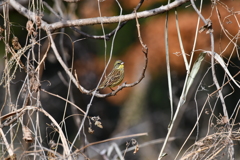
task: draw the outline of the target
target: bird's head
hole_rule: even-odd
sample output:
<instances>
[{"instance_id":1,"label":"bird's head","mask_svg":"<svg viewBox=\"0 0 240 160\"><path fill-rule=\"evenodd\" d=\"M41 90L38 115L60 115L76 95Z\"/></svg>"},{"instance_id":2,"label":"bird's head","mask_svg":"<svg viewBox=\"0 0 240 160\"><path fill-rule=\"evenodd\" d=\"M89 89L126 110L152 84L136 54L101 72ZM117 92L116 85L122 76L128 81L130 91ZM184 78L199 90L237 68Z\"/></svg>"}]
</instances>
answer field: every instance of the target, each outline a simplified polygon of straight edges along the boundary
<instances>
[{"instance_id":1,"label":"bird's head","mask_svg":"<svg viewBox=\"0 0 240 160\"><path fill-rule=\"evenodd\" d=\"M117 60L114 64L114 68L117 69L123 69L124 67L124 62L120 60Z\"/></svg>"}]
</instances>

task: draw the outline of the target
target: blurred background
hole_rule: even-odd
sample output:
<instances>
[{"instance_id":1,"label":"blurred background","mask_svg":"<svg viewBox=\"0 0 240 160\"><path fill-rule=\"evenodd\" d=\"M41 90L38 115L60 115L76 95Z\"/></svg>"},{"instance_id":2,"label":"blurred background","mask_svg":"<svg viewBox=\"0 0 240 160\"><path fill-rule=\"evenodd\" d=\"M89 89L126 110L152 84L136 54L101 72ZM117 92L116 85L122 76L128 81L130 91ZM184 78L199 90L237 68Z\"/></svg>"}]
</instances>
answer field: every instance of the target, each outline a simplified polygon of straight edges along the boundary
<instances>
[{"instance_id":1,"label":"blurred background","mask_svg":"<svg viewBox=\"0 0 240 160\"><path fill-rule=\"evenodd\" d=\"M148 64L145 77L139 84L131 88L125 88L113 96L105 98L94 98L88 116L100 116L103 128L92 125L93 134L86 132L89 125L87 120L85 124L86 139L77 142L75 146L82 148L87 142L95 142L113 137L142 133L149 133L145 136L135 138L139 145L146 144L146 146L141 148L137 154L133 154L133 151L126 153L125 159L138 160L157 159L168 129L171 118L171 110L170 106L166 64L166 52L164 39L166 18L166 13L139 19L140 26L143 43L147 45L149 50L148 57ZM113 57L107 70L109 74L115 61L119 59L125 62L125 77L123 82L132 83L140 78L145 61L138 35L135 20L127 21L125 26L118 31L115 38L111 37L106 43L106 47L103 39L97 39L89 38L76 32L70 28L55 30L54 38L58 51L70 69L73 59L73 68L76 72L80 83L83 87L90 90L96 87L105 67L105 58L108 59L113 46ZM210 56L207 55L203 61L200 69L187 96L186 102L181 108L170 137L172 137L165 150L168 155L165 159L173 159L193 128L200 113L203 108L198 127L194 130L180 154L181 156L195 141L219 131L222 126L219 122L223 114L222 105L217 94L210 95L217 90L212 79ZM211 20L215 42L215 52L221 55L228 66L229 71L234 75L239 72L240 63L238 50L239 18L239 1L228 1L224 0L219 2L204 1L202 13L205 18ZM56 58L51 48L47 53L44 65L41 71L41 88L67 99L68 92L70 92L69 100L85 111L92 96L81 93L74 85L68 86L68 77ZM83 0L75 3L70 3L62 1L45 1L56 13L66 20L99 17L99 8L103 18L119 15L120 10L116 1L107 0L100 3L100 9L97 1ZM202 50L210 50L210 36L204 31L200 33L196 31L198 16L189 2L177 8L179 26L183 45L188 61L193 53L195 34L198 34L194 55L193 63ZM179 102L186 76L186 71L177 33L176 24L175 10L170 10L168 20L168 36L173 98L174 113ZM65 101L41 91L41 107L55 118L57 122L61 122L65 111ZM28 19L20 14L10 7L10 38L16 36L23 47L26 43L26 37L28 33L25 26ZM66 119L66 133L71 142L74 138L80 125L83 115L69 104L66 109L66 117L74 115ZM21 108L24 101L24 94L21 90L26 73L22 70L17 70L16 77L11 81L11 103ZM225 85L222 90L230 117L239 105L239 90L234 83ZM115 143L119 146L120 150L125 150L126 142L130 142L131 138L90 146L87 150L90 159L104 159L104 156L99 156L100 151L107 149ZM52 123L44 115L41 119L41 130L45 146L52 140L57 141L57 136L53 135L47 124ZM150 10L167 4L167 1L157 0L146 0L138 11ZM130 14L140 1L137 0L120 0L123 14ZM104 35L101 25L86 26L76 27L83 32L92 35ZM58 22L59 18L44 5L42 5L42 19L48 23ZM225 73L220 64L215 64L216 75L220 84L224 84L227 80ZM5 104L5 89L2 84L0 91L1 95L2 115L7 112L7 107L10 103ZM41 48L41 56L45 55L46 49L49 42L46 38L39 42ZM106 34L115 29L118 24L104 24L104 30ZM3 39L0 43L0 56L5 57L5 44ZM33 1L19 1L26 8L32 9ZM4 58L1 58L0 69L4 70ZM108 93L112 91L108 88L100 91L100 93ZM39 31L42 37L47 36L43 30ZM26 64L26 58L22 57L22 62ZM2 15L1 26L3 27L4 20ZM236 116L236 125L240 117ZM239 143L234 143L234 147L238 147ZM235 153L235 159L239 157L238 153ZM239 75L234 78L239 81ZM201 21L199 27L204 25ZM199 2L195 2L198 7Z\"/></svg>"}]
</instances>

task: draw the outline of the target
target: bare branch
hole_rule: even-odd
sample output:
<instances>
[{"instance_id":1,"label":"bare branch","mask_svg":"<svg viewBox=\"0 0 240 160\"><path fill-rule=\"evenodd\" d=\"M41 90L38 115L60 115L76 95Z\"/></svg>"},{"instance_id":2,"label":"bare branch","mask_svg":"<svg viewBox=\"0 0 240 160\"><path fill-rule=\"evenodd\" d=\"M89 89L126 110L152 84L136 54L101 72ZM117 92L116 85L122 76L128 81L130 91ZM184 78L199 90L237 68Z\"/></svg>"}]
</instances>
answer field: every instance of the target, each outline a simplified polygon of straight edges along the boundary
<instances>
[{"instance_id":1,"label":"bare branch","mask_svg":"<svg viewBox=\"0 0 240 160\"><path fill-rule=\"evenodd\" d=\"M90 146L102 143L116 140L128 138L135 137L144 136L148 136L148 133L140 133L136 134L124 136L111 138L96 142L90 143L79 149L74 152L80 152L80 151L85 149Z\"/></svg>"},{"instance_id":2,"label":"bare branch","mask_svg":"<svg viewBox=\"0 0 240 160\"><path fill-rule=\"evenodd\" d=\"M68 20L64 22L58 22L51 24L49 29L53 30L56 29L66 27L77 26L81 26L99 24L104 23L102 24L116 23L120 21L123 22L123 21L127 21L135 19L135 13L131 13L126 15L109 17L102 17L92 18L73 20ZM189 1L190 0L179 0L173 2L168 5L162 6L161 7L146 11L138 12L137 14L137 18L144 18L156 15L162 13L163 13L174 8L178 7L183 4Z\"/></svg>"},{"instance_id":3,"label":"bare branch","mask_svg":"<svg viewBox=\"0 0 240 160\"><path fill-rule=\"evenodd\" d=\"M61 28L77 26L93 25L98 24L103 24L116 23L120 21L122 22L132 20L136 18L135 13L130 13L132 14L122 15L120 16L104 17L88 18L84 19L70 20L62 21L50 24L48 24L42 20L42 22L41 27L45 30L53 30ZM177 0L167 5L163 6L150 10L139 12L137 14L137 18L144 18L156 15L162 13L163 13L172 9L180 6L185 3L189 1L190 0ZM35 18L36 14L30 11L24 7L14 0L9 0L10 5L21 14L29 18L35 22Z\"/></svg>"},{"instance_id":4,"label":"bare branch","mask_svg":"<svg viewBox=\"0 0 240 160\"><path fill-rule=\"evenodd\" d=\"M78 109L78 110L84 114L86 113L79 107L70 101L60 96L61 95L54 94L43 89L40 90L46 93L61 99L72 105Z\"/></svg>"}]
</instances>

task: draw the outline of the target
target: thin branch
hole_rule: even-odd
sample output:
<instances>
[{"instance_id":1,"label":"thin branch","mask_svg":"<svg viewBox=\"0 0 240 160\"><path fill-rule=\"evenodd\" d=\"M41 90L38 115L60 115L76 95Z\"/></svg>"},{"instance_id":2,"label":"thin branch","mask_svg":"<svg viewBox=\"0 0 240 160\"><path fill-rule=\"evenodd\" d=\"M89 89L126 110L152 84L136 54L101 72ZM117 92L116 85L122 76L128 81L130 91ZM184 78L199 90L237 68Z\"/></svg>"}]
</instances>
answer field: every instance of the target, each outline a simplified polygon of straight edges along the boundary
<instances>
[{"instance_id":1,"label":"thin branch","mask_svg":"<svg viewBox=\"0 0 240 160\"><path fill-rule=\"evenodd\" d=\"M2 140L3 138L4 143L6 146L6 148L8 152L10 157L13 157L14 156L14 152L12 148L9 144L6 137L5 136L3 131L1 127L0 129L0 133Z\"/></svg>"},{"instance_id":2,"label":"thin branch","mask_svg":"<svg viewBox=\"0 0 240 160\"><path fill-rule=\"evenodd\" d=\"M140 148L146 147L151 145L163 143L165 139L163 138L159 138L161 139L156 139L149 141L146 142L138 145L139 149ZM179 138L175 137L170 137L168 140L168 142L171 142ZM134 146L129 148L125 151L128 152L135 150L136 147ZM113 159L117 159L115 158L119 155L115 155ZM124 151L121 151L121 153L124 153L125 149Z\"/></svg>"},{"instance_id":3,"label":"thin branch","mask_svg":"<svg viewBox=\"0 0 240 160\"><path fill-rule=\"evenodd\" d=\"M123 23L123 21L127 21L135 19L136 16L134 12L130 14L117 16L107 17L102 17L90 18L73 20L69 20L56 22L51 24L47 24L45 21L41 20L41 27L45 30L55 30L61 28L77 26L82 26L99 24L104 23L102 24L117 23L121 20ZM140 12L137 13L137 18L144 18L156 15L162 13L163 13L172 9L180 6L183 4L188 2L190 0L177 0L167 5L163 6L153 9ZM24 16L34 21L35 23L36 19L35 21L36 14L27 9L20 4L14 0L9 0L9 4L17 11Z\"/></svg>"},{"instance_id":4,"label":"thin branch","mask_svg":"<svg viewBox=\"0 0 240 160\"><path fill-rule=\"evenodd\" d=\"M139 134L135 134L124 136L111 138L100 141L95 142L91 143L90 143L87 145L75 151L76 153L81 151L82 150L83 150L90 146L98 144L107 142L111 141L116 140L127 138L137 137L142 136L148 136L148 133L137 133Z\"/></svg>"},{"instance_id":5,"label":"thin branch","mask_svg":"<svg viewBox=\"0 0 240 160\"><path fill-rule=\"evenodd\" d=\"M48 94L56 97L61 99L75 107L81 112L84 114L86 113L79 107L70 101L56 94L54 94L43 89L40 90Z\"/></svg>"}]
</instances>

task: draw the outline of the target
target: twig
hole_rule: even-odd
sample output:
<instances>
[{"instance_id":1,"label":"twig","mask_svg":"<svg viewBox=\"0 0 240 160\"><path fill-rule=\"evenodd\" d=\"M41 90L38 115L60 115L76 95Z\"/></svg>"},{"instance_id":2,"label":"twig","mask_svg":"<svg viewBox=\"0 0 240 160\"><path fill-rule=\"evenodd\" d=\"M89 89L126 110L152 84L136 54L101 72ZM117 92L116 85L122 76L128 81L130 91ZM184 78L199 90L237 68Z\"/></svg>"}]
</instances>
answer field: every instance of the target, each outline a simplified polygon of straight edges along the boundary
<instances>
[{"instance_id":1,"label":"twig","mask_svg":"<svg viewBox=\"0 0 240 160\"><path fill-rule=\"evenodd\" d=\"M146 133L139 133L137 134L136 134L124 136L111 138L100 141L95 142L87 144L87 145L75 151L76 153L81 151L82 150L83 150L90 146L102 143L109 142L110 141L122 139L134 137L145 136L149 135Z\"/></svg>"},{"instance_id":2,"label":"twig","mask_svg":"<svg viewBox=\"0 0 240 160\"><path fill-rule=\"evenodd\" d=\"M2 129L1 127L0 129L0 133L2 140L3 138L4 143L6 146L6 148L9 154L9 157L12 157L14 154L13 150L9 144L6 138Z\"/></svg>"},{"instance_id":3,"label":"twig","mask_svg":"<svg viewBox=\"0 0 240 160\"><path fill-rule=\"evenodd\" d=\"M9 122L7 119L5 122L0 125L0 128L2 128L6 126L8 126L14 122L15 121L19 119L25 112L20 112L20 113L16 115L17 116L13 118L9 118ZM1 116L1 120L2 122L5 118L9 117L12 117L12 115L15 115L11 112L10 114L4 115L3 119Z\"/></svg>"},{"instance_id":4,"label":"twig","mask_svg":"<svg viewBox=\"0 0 240 160\"><path fill-rule=\"evenodd\" d=\"M232 79L229 79L228 81L223 84L220 88L216 90L212 93L211 92L211 96L212 96L216 93L223 89L223 87L232 81ZM240 74L240 71L233 76L231 77L233 78Z\"/></svg>"},{"instance_id":5,"label":"twig","mask_svg":"<svg viewBox=\"0 0 240 160\"><path fill-rule=\"evenodd\" d=\"M61 99L70 104L74 106L75 107L84 114L86 113L79 107L70 101L60 96L47 91L43 89L40 90L46 93Z\"/></svg>"},{"instance_id":6,"label":"twig","mask_svg":"<svg viewBox=\"0 0 240 160\"><path fill-rule=\"evenodd\" d=\"M156 139L149 141L146 142L138 145L139 148L141 148L152 145L157 144L163 143L165 139L163 138L159 138L161 139ZM135 146L128 148L126 151L127 152L135 150ZM170 137L168 140L169 142L172 141L176 140L178 138L174 137ZM115 158L119 155L115 155L113 159L117 159ZM124 151L120 152L123 153Z\"/></svg>"}]
</instances>

